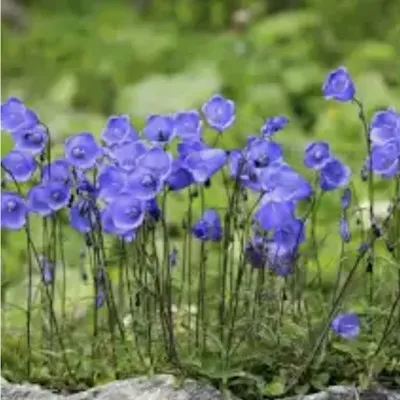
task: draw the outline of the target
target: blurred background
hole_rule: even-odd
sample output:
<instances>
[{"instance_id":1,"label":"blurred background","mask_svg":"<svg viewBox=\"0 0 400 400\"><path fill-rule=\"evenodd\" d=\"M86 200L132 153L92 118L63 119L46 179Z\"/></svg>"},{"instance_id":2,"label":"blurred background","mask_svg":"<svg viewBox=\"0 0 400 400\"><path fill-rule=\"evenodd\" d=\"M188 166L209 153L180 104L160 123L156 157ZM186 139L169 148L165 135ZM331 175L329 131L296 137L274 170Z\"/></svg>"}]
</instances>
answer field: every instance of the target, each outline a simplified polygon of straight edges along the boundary
<instances>
[{"instance_id":1,"label":"blurred background","mask_svg":"<svg viewBox=\"0 0 400 400\"><path fill-rule=\"evenodd\" d=\"M243 145L247 135L258 132L264 118L279 114L289 116L291 123L279 136L290 162L301 169L303 148L308 141L318 139L328 140L334 151L358 173L365 155L362 128L354 105L323 101L321 86L327 71L344 64L353 76L357 89L357 95L364 103L369 118L375 110L391 105L400 109L400 0L2 0L1 18L2 22L2 102L10 95L18 96L38 113L51 130L57 151L62 152L63 137L84 130L99 135L109 114L129 114L137 128L141 128L147 113L166 113L200 106L213 93L220 92L237 102L237 121L234 127L223 135L222 146L237 147ZM25 240L20 232L2 236L2 262L9 267L5 284L22 276L23 272L16 266L26 262ZM320 227L337 235L338 195L334 194L325 199L318 222ZM209 208L220 202L219 185L214 185L207 193ZM71 235L66 245L72 264L79 262L77 247ZM2 135L2 155L11 149L12 144L7 135ZM387 186L380 182L378 198L388 198ZM337 240L328 244L328 255L337 252ZM357 178L356 186L361 201L365 190Z\"/></svg>"}]
</instances>

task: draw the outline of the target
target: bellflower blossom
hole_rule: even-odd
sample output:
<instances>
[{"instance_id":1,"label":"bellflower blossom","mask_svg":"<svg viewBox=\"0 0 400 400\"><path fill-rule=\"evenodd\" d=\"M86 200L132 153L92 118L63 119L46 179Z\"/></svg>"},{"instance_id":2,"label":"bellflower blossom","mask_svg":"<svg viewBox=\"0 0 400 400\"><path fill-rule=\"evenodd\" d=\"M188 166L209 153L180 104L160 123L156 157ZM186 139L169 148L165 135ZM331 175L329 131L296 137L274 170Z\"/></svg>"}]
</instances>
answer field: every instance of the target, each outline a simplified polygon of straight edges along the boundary
<instances>
[{"instance_id":1,"label":"bellflower blossom","mask_svg":"<svg viewBox=\"0 0 400 400\"><path fill-rule=\"evenodd\" d=\"M349 167L342 163L339 159L335 158L331 158L324 166L321 170L319 185L323 191L331 191L341 187L347 186L350 180L351 176L351 171Z\"/></svg>"},{"instance_id":2,"label":"bellflower blossom","mask_svg":"<svg viewBox=\"0 0 400 400\"><path fill-rule=\"evenodd\" d=\"M196 222L192 228L192 232L194 236L198 239L202 241L219 241L222 236L222 227L220 217L217 211L213 209L207 209L203 214L201 218Z\"/></svg>"},{"instance_id":3,"label":"bellflower blossom","mask_svg":"<svg viewBox=\"0 0 400 400\"><path fill-rule=\"evenodd\" d=\"M113 116L109 117L106 126L101 135L101 139L109 146L124 143L128 143L134 141L139 140L139 133L131 126L129 115L121 115L117 116Z\"/></svg>"},{"instance_id":4,"label":"bellflower blossom","mask_svg":"<svg viewBox=\"0 0 400 400\"><path fill-rule=\"evenodd\" d=\"M230 128L235 121L236 116L235 103L231 100L226 98L219 94L214 94L208 101L204 103L202 107L202 111L204 115L209 126L215 130L221 133Z\"/></svg>"},{"instance_id":5,"label":"bellflower blossom","mask_svg":"<svg viewBox=\"0 0 400 400\"><path fill-rule=\"evenodd\" d=\"M175 135L179 137L182 141L199 141L202 139L203 127L203 123L201 119L200 113L196 110L190 110L186 111L179 112L174 115L174 125Z\"/></svg>"},{"instance_id":6,"label":"bellflower blossom","mask_svg":"<svg viewBox=\"0 0 400 400\"><path fill-rule=\"evenodd\" d=\"M348 339L354 338L358 336L360 332L360 321L358 316L354 313L344 313L338 315L332 320L331 325L332 330L339 336L343 338Z\"/></svg>"},{"instance_id":7,"label":"bellflower blossom","mask_svg":"<svg viewBox=\"0 0 400 400\"><path fill-rule=\"evenodd\" d=\"M1 197L1 228L12 230L18 230L22 228L26 223L27 211L28 211L26 206L25 201L21 196L15 193L9 192L2 192Z\"/></svg>"},{"instance_id":8,"label":"bellflower blossom","mask_svg":"<svg viewBox=\"0 0 400 400\"><path fill-rule=\"evenodd\" d=\"M84 132L68 138L65 142L65 158L69 163L77 168L85 170L94 167L98 158L103 154L96 142L92 134L87 132Z\"/></svg>"},{"instance_id":9,"label":"bellflower blossom","mask_svg":"<svg viewBox=\"0 0 400 400\"><path fill-rule=\"evenodd\" d=\"M149 141L158 143L165 144L172 140L175 135L174 119L172 115L154 115L149 116L146 121L146 124L143 130L143 134Z\"/></svg>"},{"instance_id":10,"label":"bellflower blossom","mask_svg":"<svg viewBox=\"0 0 400 400\"><path fill-rule=\"evenodd\" d=\"M15 130L12 135L15 142L15 147L16 149L26 153L29 153L34 156L39 154L43 152L45 148L46 144L48 140L48 134L47 130L45 126L41 124L37 124L29 129Z\"/></svg>"},{"instance_id":11,"label":"bellflower blossom","mask_svg":"<svg viewBox=\"0 0 400 400\"><path fill-rule=\"evenodd\" d=\"M1 159L1 164L10 180L14 180L18 182L27 182L32 176L37 168L37 164L33 157L29 154L16 150L12 150Z\"/></svg>"},{"instance_id":12,"label":"bellflower blossom","mask_svg":"<svg viewBox=\"0 0 400 400\"><path fill-rule=\"evenodd\" d=\"M266 137L269 137L281 130L284 129L289 122L288 118L284 116L275 116L266 119L261 129L261 134Z\"/></svg>"},{"instance_id":13,"label":"bellflower blossom","mask_svg":"<svg viewBox=\"0 0 400 400\"><path fill-rule=\"evenodd\" d=\"M345 67L340 67L335 70L330 72L327 76L323 84L322 90L324 96L326 100L332 99L336 100L340 102L345 102L353 100L355 96L355 88L354 84L350 75Z\"/></svg>"},{"instance_id":14,"label":"bellflower blossom","mask_svg":"<svg viewBox=\"0 0 400 400\"><path fill-rule=\"evenodd\" d=\"M37 116L34 112L24 105L22 101L15 97L9 97L1 106L1 128L11 133L19 131L29 130L38 124L39 120Z\"/></svg>"},{"instance_id":15,"label":"bellflower blossom","mask_svg":"<svg viewBox=\"0 0 400 400\"><path fill-rule=\"evenodd\" d=\"M328 143L324 141L320 141L311 143L306 147L304 155L304 165L308 168L310 168L318 170L322 168L331 157L330 148Z\"/></svg>"}]
</instances>

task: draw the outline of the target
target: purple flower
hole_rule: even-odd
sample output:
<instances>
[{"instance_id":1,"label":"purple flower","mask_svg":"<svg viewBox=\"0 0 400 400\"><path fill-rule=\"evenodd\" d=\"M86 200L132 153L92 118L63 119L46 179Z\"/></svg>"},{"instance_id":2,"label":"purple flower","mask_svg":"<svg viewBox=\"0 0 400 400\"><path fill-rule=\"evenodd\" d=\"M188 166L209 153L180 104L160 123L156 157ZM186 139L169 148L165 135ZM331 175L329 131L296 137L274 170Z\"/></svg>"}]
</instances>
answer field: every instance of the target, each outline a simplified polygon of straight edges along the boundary
<instances>
[{"instance_id":1,"label":"purple flower","mask_svg":"<svg viewBox=\"0 0 400 400\"><path fill-rule=\"evenodd\" d=\"M209 126L219 132L222 132L226 130L234 123L235 119L235 103L231 100L225 98L219 94L214 94L202 107L202 111L204 115Z\"/></svg>"},{"instance_id":2,"label":"purple flower","mask_svg":"<svg viewBox=\"0 0 400 400\"><path fill-rule=\"evenodd\" d=\"M175 114L174 119L174 127L176 136L180 137L184 141L197 141L201 140L202 135L203 131L203 124L199 112L196 110L189 110L187 111L179 112Z\"/></svg>"},{"instance_id":3,"label":"purple flower","mask_svg":"<svg viewBox=\"0 0 400 400\"><path fill-rule=\"evenodd\" d=\"M154 198L147 201L146 200L145 206L146 212L156 221L158 221L161 216L161 211L158 205L157 200L158 199Z\"/></svg>"},{"instance_id":4,"label":"purple flower","mask_svg":"<svg viewBox=\"0 0 400 400\"><path fill-rule=\"evenodd\" d=\"M69 220L71 227L82 233L88 233L93 230L96 225L96 215L92 205L90 201L86 200L79 200L70 208L69 215Z\"/></svg>"},{"instance_id":5,"label":"purple flower","mask_svg":"<svg viewBox=\"0 0 400 400\"><path fill-rule=\"evenodd\" d=\"M74 166L81 169L89 169L95 166L97 159L103 154L100 148L97 144L92 134L87 132L84 132L68 138L65 142L65 157L68 162Z\"/></svg>"},{"instance_id":6,"label":"purple flower","mask_svg":"<svg viewBox=\"0 0 400 400\"><path fill-rule=\"evenodd\" d=\"M225 151L221 149L205 149L189 154L185 160L185 167L191 174L193 178L196 183L204 183L208 180L217 172L223 167L227 159Z\"/></svg>"},{"instance_id":7,"label":"purple flower","mask_svg":"<svg viewBox=\"0 0 400 400\"><path fill-rule=\"evenodd\" d=\"M134 197L130 194L121 194L110 206L110 211L113 223L116 229L127 232L128 230L137 229L141 225L144 219L145 213L145 209L144 202Z\"/></svg>"},{"instance_id":8,"label":"purple flower","mask_svg":"<svg viewBox=\"0 0 400 400\"><path fill-rule=\"evenodd\" d=\"M344 210L348 209L351 203L351 200L352 196L351 191L349 188L345 188L342 194L341 201L341 206L342 210Z\"/></svg>"},{"instance_id":9,"label":"purple flower","mask_svg":"<svg viewBox=\"0 0 400 400\"><path fill-rule=\"evenodd\" d=\"M353 83L352 79L346 68L340 67L335 70L330 72L327 76L323 84L322 90L324 96L326 100L332 99L336 100L340 102L345 102L353 100L355 96L355 87Z\"/></svg>"},{"instance_id":10,"label":"purple flower","mask_svg":"<svg viewBox=\"0 0 400 400\"><path fill-rule=\"evenodd\" d=\"M299 174L286 164L282 163L276 163L262 170L259 176L262 188L266 192L262 201L272 201L281 202L302 200L310 197L313 192L310 184Z\"/></svg>"},{"instance_id":11,"label":"purple flower","mask_svg":"<svg viewBox=\"0 0 400 400\"><path fill-rule=\"evenodd\" d=\"M257 168L263 168L268 166L273 162L282 160L283 154L282 149L280 145L274 142L260 138L258 138L250 142L247 149L246 155L247 160L251 163Z\"/></svg>"},{"instance_id":12,"label":"purple flower","mask_svg":"<svg viewBox=\"0 0 400 400\"><path fill-rule=\"evenodd\" d=\"M174 129L174 121L173 116L169 115L151 115L146 119L146 124L143 130L143 135L150 141L154 142L167 143L173 138L175 134Z\"/></svg>"},{"instance_id":13,"label":"purple flower","mask_svg":"<svg viewBox=\"0 0 400 400\"><path fill-rule=\"evenodd\" d=\"M57 211L67 206L70 198L70 193L69 186L58 182L50 182L46 184L47 195L46 199L51 210L53 211Z\"/></svg>"},{"instance_id":14,"label":"purple flower","mask_svg":"<svg viewBox=\"0 0 400 400\"><path fill-rule=\"evenodd\" d=\"M349 227L348 222L344 216L342 216L340 220L339 232L343 242L347 243L350 242L351 238L351 233Z\"/></svg>"},{"instance_id":15,"label":"purple flower","mask_svg":"<svg viewBox=\"0 0 400 400\"><path fill-rule=\"evenodd\" d=\"M101 135L102 140L109 146L122 143L128 143L134 141L139 140L139 133L131 126L129 115L121 115L117 116L113 116L109 117L106 126Z\"/></svg>"},{"instance_id":16,"label":"purple flower","mask_svg":"<svg viewBox=\"0 0 400 400\"><path fill-rule=\"evenodd\" d=\"M354 313L344 313L340 314L333 319L331 323L331 329L339 336L343 338L348 339L353 338L358 336L360 332L360 321L358 316Z\"/></svg>"},{"instance_id":17,"label":"purple flower","mask_svg":"<svg viewBox=\"0 0 400 400\"><path fill-rule=\"evenodd\" d=\"M125 240L130 241L129 239L135 237L135 229L119 229L114 225L112 210L110 206L108 206L101 210L100 216L101 220L101 224L103 232L116 235Z\"/></svg>"},{"instance_id":18,"label":"purple flower","mask_svg":"<svg viewBox=\"0 0 400 400\"><path fill-rule=\"evenodd\" d=\"M52 162L43 166L42 171L42 179L44 183L51 182L49 181L56 182L66 184L70 184L70 166L68 162L64 159L57 159Z\"/></svg>"},{"instance_id":19,"label":"purple flower","mask_svg":"<svg viewBox=\"0 0 400 400\"><path fill-rule=\"evenodd\" d=\"M283 116L273 116L275 117L267 118L264 123L264 124L261 129L261 132L263 136L269 137L273 135L277 132L281 130L289 123L289 119L287 117Z\"/></svg>"},{"instance_id":20,"label":"purple flower","mask_svg":"<svg viewBox=\"0 0 400 400\"><path fill-rule=\"evenodd\" d=\"M16 144L16 149L33 155L37 155L43 152L45 148L48 138L47 128L42 124L38 124L28 129L18 130L13 132L12 134Z\"/></svg>"},{"instance_id":21,"label":"purple flower","mask_svg":"<svg viewBox=\"0 0 400 400\"><path fill-rule=\"evenodd\" d=\"M198 220L192 228L192 232L195 237L202 241L219 241L222 236L222 229L220 217L217 211L213 209L209 209L204 212L202 217Z\"/></svg>"},{"instance_id":22,"label":"purple flower","mask_svg":"<svg viewBox=\"0 0 400 400\"><path fill-rule=\"evenodd\" d=\"M253 268L264 268L266 265L268 256L267 251L268 239L264 238L266 237L256 235L250 238L246 246L245 253L246 260L248 261Z\"/></svg>"},{"instance_id":23,"label":"purple flower","mask_svg":"<svg viewBox=\"0 0 400 400\"><path fill-rule=\"evenodd\" d=\"M30 212L37 213L43 217L45 217L51 214L52 210L49 205L48 200L48 190L45 184L40 184L35 186L30 189L27 195L27 206Z\"/></svg>"},{"instance_id":24,"label":"purple flower","mask_svg":"<svg viewBox=\"0 0 400 400\"><path fill-rule=\"evenodd\" d=\"M138 158L145 153L148 149L147 145L142 141L136 141L126 144L118 145L114 147L111 151L111 156L114 161L124 170L128 172L132 172L136 167Z\"/></svg>"},{"instance_id":25,"label":"purple flower","mask_svg":"<svg viewBox=\"0 0 400 400\"><path fill-rule=\"evenodd\" d=\"M301 243L305 241L304 222L298 219L289 219L286 223L278 227L275 231L272 237L273 242L280 247L282 252L285 251L292 251L296 250Z\"/></svg>"},{"instance_id":26,"label":"purple flower","mask_svg":"<svg viewBox=\"0 0 400 400\"><path fill-rule=\"evenodd\" d=\"M371 150L371 166L373 171L378 174L385 178L391 178L397 175L399 171L400 146L398 142L394 140L390 140L381 145L374 145ZM369 161L367 159L367 165L369 165Z\"/></svg>"},{"instance_id":27,"label":"purple flower","mask_svg":"<svg viewBox=\"0 0 400 400\"><path fill-rule=\"evenodd\" d=\"M15 97L9 97L1 106L1 129L6 130L11 133L16 131L25 130L29 129L33 127L39 122L37 116L34 112L24 105L22 101Z\"/></svg>"},{"instance_id":28,"label":"purple flower","mask_svg":"<svg viewBox=\"0 0 400 400\"><path fill-rule=\"evenodd\" d=\"M264 230L271 230L276 229L286 224L288 220L294 219L294 203L290 202L277 202L272 201L261 204L259 208L255 214L255 219Z\"/></svg>"},{"instance_id":29,"label":"purple flower","mask_svg":"<svg viewBox=\"0 0 400 400\"><path fill-rule=\"evenodd\" d=\"M296 252L296 247L292 248L287 248L279 243L275 241L271 241L267 243L266 251L267 257L266 262L269 268L275 272L279 276L285 277L289 275L293 272L295 258Z\"/></svg>"},{"instance_id":30,"label":"purple flower","mask_svg":"<svg viewBox=\"0 0 400 400\"><path fill-rule=\"evenodd\" d=\"M96 297L95 298L95 304L96 308L100 308L104 305L105 301L106 300L104 291L102 287L99 287L97 293Z\"/></svg>"},{"instance_id":31,"label":"purple flower","mask_svg":"<svg viewBox=\"0 0 400 400\"><path fill-rule=\"evenodd\" d=\"M138 167L128 177L126 183L126 191L138 199L145 200L149 200L155 197L162 190L164 181L163 182L162 178L151 170L146 168Z\"/></svg>"},{"instance_id":32,"label":"purple flower","mask_svg":"<svg viewBox=\"0 0 400 400\"><path fill-rule=\"evenodd\" d=\"M241 184L256 192L261 192L262 190L261 184L259 178L260 172L261 170L256 168L248 162L243 154L241 150L232 150L229 155L229 167L231 176L236 180L239 179Z\"/></svg>"},{"instance_id":33,"label":"purple flower","mask_svg":"<svg viewBox=\"0 0 400 400\"><path fill-rule=\"evenodd\" d=\"M32 176L36 169L37 164L33 157L30 155L17 150L12 150L6 155L2 158L1 163L4 168L6 173L17 182L25 182L29 180Z\"/></svg>"},{"instance_id":34,"label":"purple flower","mask_svg":"<svg viewBox=\"0 0 400 400\"><path fill-rule=\"evenodd\" d=\"M340 187L346 186L350 181L351 173L350 168L345 165L339 160L336 158L331 158L324 166L321 170L319 184L322 190L327 191L331 191L336 189Z\"/></svg>"},{"instance_id":35,"label":"purple flower","mask_svg":"<svg viewBox=\"0 0 400 400\"><path fill-rule=\"evenodd\" d=\"M184 159L193 152L203 150L208 148L206 144L204 142L200 141L188 141L184 142L178 143L177 148L178 154L181 159Z\"/></svg>"},{"instance_id":36,"label":"purple flower","mask_svg":"<svg viewBox=\"0 0 400 400\"><path fill-rule=\"evenodd\" d=\"M136 164L142 168L146 168L152 171L163 179L167 178L171 171L173 158L171 153L165 151L161 148L155 147L150 149L145 153L139 157Z\"/></svg>"},{"instance_id":37,"label":"purple flower","mask_svg":"<svg viewBox=\"0 0 400 400\"><path fill-rule=\"evenodd\" d=\"M387 110L381 111L376 112L372 118L370 126L370 135L372 143L377 145L381 145L386 143L386 142L394 140L400 143L400 115L394 109L388 108Z\"/></svg>"},{"instance_id":38,"label":"purple flower","mask_svg":"<svg viewBox=\"0 0 400 400\"><path fill-rule=\"evenodd\" d=\"M101 169L98 176L99 193L99 197L108 202L112 201L123 192L125 188L125 184L127 177L126 173L120 168L116 166L112 165L104 165Z\"/></svg>"},{"instance_id":39,"label":"purple flower","mask_svg":"<svg viewBox=\"0 0 400 400\"><path fill-rule=\"evenodd\" d=\"M305 150L304 159L304 165L308 168L321 169L331 157L329 144L324 141L318 141L308 144Z\"/></svg>"},{"instance_id":40,"label":"purple flower","mask_svg":"<svg viewBox=\"0 0 400 400\"><path fill-rule=\"evenodd\" d=\"M24 199L16 193L6 192L1 192L1 228L12 230L19 230L25 225L26 221L27 207L26 207Z\"/></svg>"},{"instance_id":41,"label":"purple flower","mask_svg":"<svg viewBox=\"0 0 400 400\"><path fill-rule=\"evenodd\" d=\"M192 174L185 168L183 159L175 159L172 164L172 168L171 172L166 181L170 190L174 191L178 191L183 189L191 185L194 181Z\"/></svg>"}]
</instances>

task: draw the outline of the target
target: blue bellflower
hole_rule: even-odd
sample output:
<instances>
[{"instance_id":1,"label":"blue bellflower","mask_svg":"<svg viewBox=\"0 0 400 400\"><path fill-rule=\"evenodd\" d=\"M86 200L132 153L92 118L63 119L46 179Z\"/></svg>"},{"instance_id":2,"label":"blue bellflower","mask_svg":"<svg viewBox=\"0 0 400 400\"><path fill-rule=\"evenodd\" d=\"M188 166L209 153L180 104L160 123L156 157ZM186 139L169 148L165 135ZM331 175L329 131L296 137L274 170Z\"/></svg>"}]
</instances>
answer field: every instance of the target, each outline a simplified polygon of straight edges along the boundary
<instances>
[{"instance_id":1,"label":"blue bellflower","mask_svg":"<svg viewBox=\"0 0 400 400\"><path fill-rule=\"evenodd\" d=\"M330 148L328 143L324 141L319 141L308 144L305 150L304 157L304 165L308 168L310 168L318 170L322 168L331 157Z\"/></svg>"},{"instance_id":2,"label":"blue bellflower","mask_svg":"<svg viewBox=\"0 0 400 400\"><path fill-rule=\"evenodd\" d=\"M373 172L378 174L385 178L391 178L395 176L399 173L400 143L394 140L390 140L380 145L373 145L371 151L371 167ZM369 159L366 160L367 166L369 166Z\"/></svg>"},{"instance_id":3,"label":"blue bellflower","mask_svg":"<svg viewBox=\"0 0 400 400\"><path fill-rule=\"evenodd\" d=\"M347 186L350 180L351 176L351 172L349 167L345 165L339 160L336 158L331 158L324 166L321 170L320 178L319 182L320 188L324 191L331 191L341 187Z\"/></svg>"},{"instance_id":4,"label":"blue bellflower","mask_svg":"<svg viewBox=\"0 0 400 400\"><path fill-rule=\"evenodd\" d=\"M147 168L138 166L128 177L126 183L126 191L138 199L145 200L149 200L155 197L160 193L163 188L163 179L157 174L153 171Z\"/></svg>"},{"instance_id":5,"label":"blue bellflower","mask_svg":"<svg viewBox=\"0 0 400 400\"><path fill-rule=\"evenodd\" d=\"M284 129L289 122L288 118L284 116L275 116L266 119L261 129L261 134L266 137L269 137L281 130Z\"/></svg>"},{"instance_id":6,"label":"blue bellflower","mask_svg":"<svg viewBox=\"0 0 400 400\"><path fill-rule=\"evenodd\" d=\"M65 184L69 184L71 179L70 172L70 164L64 159L56 159L50 163L43 166L42 171L42 179L44 184L51 181Z\"/></svg>"},{"instance_id":7,"label":"blue bellflower","mask_svg":"<svg viewBox=\"0 0 400 400\"><path fill-rule=\"evenodd\" d=\"M45 126L41 124L38 124L28 129L14 131L12 135L14 139L15 143L15 148L20 151L28 153L34 156L39 154L43 152L45 148L46 144L48 140L48 134L47 130Z\"/></svg>"},{"instance_id":8,"label":"blue bellflower","mask_svg":"<svg viewBox=\"0 0 400 400\"><path fill-rule=\"evenodd\" d=\"M350 206L352 198L352 194L350 188L345 188L342 194L341 199L341 206L342 210L347 210Z\"/></svg>"},{"instance_id":9,"label":"blue bellflower","mask_svg":"<svg viewBox=\"0 0 400 400\"><path fill-rule=\"evenodd\" d=\"M145 206L143 201L136 198L129 194L121 194L110 206L110 212L113 223L116 229L125 232L130 230L137 229L142 223L144 219L145 213Z\"/></svg>"},{"instance_id":10,"label":"blue bellflower","mask_svg":"<svg viewBox=\"0 0 400 400\"><path fill-rule=\"evenodd\" d=\"M353 83L352 79L346 68L340 67L335 70L330 72L327 76L323 84L322 90L324 96L326 100L332 99L336 100L340 102L347 102L353 100L355 96L355 87Z\"/></svg>"},{"instance_id":11,"label":"blue bellflower","mask_svg":"<svg viewBox=\"0 0 400 400\"><path fill-rule=\"evenodd\" d=\"M32 187L29 191L27 195L27 206L30 212L39 214L43 217L50 215L53 211L50 206L48 200L48 190L45 184L40 184Z\"/></svg>"},{"instance_id":12,"label":"blue bellflower","mask_svg":"<svg viewBox=\"0 0 400 400\"><path fill-rule=\"evenodd\" d=\"M203 214L201 218L196 222L192 228L192 232L194 236L198 239L202 241L219 241L222 236L222 229L220 217L217 211L213 209L207 209Z\"/></svg>"},{"instance_id":13,"label":"blue bellflower","mask_svg":"<svg viewBox=\"0 0 400 400\"><path fill-rule=\"evenodd\" d=\"M114 162L121 168L127 172L132 172L136 168L139 157L146 153L148 146L141 140L129 143L115 146L110 150L109 154Z\"/></svg>"},{"instance_id":14,"label":"blue bellflower","mask_svg":"<svg viewBox=\"0 0 400 400\"><path fill-rule=\"evenodd\" d=\"M95 210L92 208L94 207L89 200L79 200L70 208L69 215L69 220L71 227L82 233L88 233L92 231L96 225L96 217Z\"/></svg>"},{"instance_id":15,"label":"blue bellflower","mask_svg":"<svg viewBox=\"0 0 400 400\"><path fill-rule=\"evenodd\" d=\"M32 176L37 168L37 164L33 157L29 154L16 150L12 150L6 155L2 158L1 162L2 166L9 177L7 178L14 180L18 182L25 182L29 180Z\"/></svg>"},{"instance_id":16,"label":"blue bellflower","mask_svg":"<svg viewBox=\"0 0 400 400\"><path fill-rule=\"evenodd\" d=\"M25 130L30 129L37 125L39 121L37 116L34 112L24 105L22 101L15 97L9 97L1 106L1 128L11 133Z\"/></svg>"},{"instance_id":17,"label":"blue bellflower","mask_svg":"<svg viewBox=\"0 0 400 400\"><path fill-rule=\"evenodd\" d=\"M337 315L332 321L331 324L331 329L339 336L346 339L350 339L358 336L360 332L360 321L358 316L354 313L345 313Z\"/></svg>"},{"instance_id":18,"label":"blue bellflower","mask_svg":"<svg viewBox=\"0 0 400 400\"><path fill-rule=\"evenodd\" d=\"M113 116L109 117L107 121L106 126L101 135L101 139L109 146L124 143L128 143L134 141L139 140L139 134L132 126L128 115L120 115L118 116Z\"/></svg>"},{"instance_id":19,"label":"blue bellflower","mask_svg":"<svg viewBox=\"0 0 400 400\"><path fill-rule=\"evenodd\" d=\"M344 215L340 218L339 231L342 241L346 243L347 243L351 241L351 234L348 222Z\"/></svg>"},{"instance_id":20,"label":"blue bellflower","mask_svg":"<svg viewBox=\"0 0 400 400\"><path fill-rule=\"evenodd\" d=\"M271 201L262 203L255 214L255 219L264 230L271 230L276 229L282 226L289 220L294 219L294 210L295 206L293 202L277 202Z\"/></svg>"},{"instance_id":21,"label":"blue bellflower","mask_svg":"<svg viewBox=\"0 0 400 400\"><path fill-rule=\"evenodd\" d=\"M118 167L113 165L104 165L101 169L98 176L99 193L99 197L107 202L111 202L117 197L124 191L127 175L125 171Z\"/></svg>"},{"instance_id":22,"label":"blue bellflower","mask_svg":"<svg viewBox=\"0 0 400 400\"><path fill-rule=\"evenodd\" d=\"M183 141L199 141L202 139L203 129L203 123L201 119L200 113L196 110L189 110L176 113L174 117L174 123L175 135L179 137Z\"/></svg>"},{"instance_id":23,"label":"blue bellflower","mask_svg":"<svg viewBox=\"0 0 400 400\"><path fill-rule=\"evenodd\" d=\"M209 126L217 131L221 133L231 127L234 122L236 117L235 112L235 103L231 100L226 98L219 94L214 94L202 107L202 111L204 115Z\"/></svg>"},{"instance_id":24,"label":"blue bellflower","mask_svg":"<svg viewBox=\"0 0 400 400\"><path fill-rule=\"evenodd\" d=\"M45 185L47 191L46 200L49 206L52 211L57 211L67 206L69 202L70 196L70 190L69 186L58 182L51 181Z\"/></svg>"},{"instance_id":25,"label":"blue bellflower","mask_svg":"<svg viewBox=\"0 0 400 400\"><path fill-rule=\"evenodd\" d=\"M260 138L257 138L249 143L247 147L246 156L248 162L252 163L254 167L259 168L264 168L270 165L271 163L282 160L283 154L282 149L280 145L274 142Z\"/></svg>"},{"instance_id":26,"label":"blue bellflower","mask_svg":"<svg viewBox=\"0 0 400 400\"><path fill-rule=\"evenodd\" d=\"M142 168L146 168L152 171L162 179L166 179L170 173L172 168L172 164L173 158L171 153L165 151L161 148L155 147L150 149L140 156L137 161L137 165Z\"/></svg>"},{"instance_id":27,"label":"blue bellflower","mask_svg":"<svg viewBox=\"0 0 400 400\"><path fill-rule=\"evenodd\" d=\"M174 123L174 119L172 115L151 115L147 118L143 133L144 137L148 139L149 141L158 143L165 144L171 141L175 134Z\"/></svg>"},{"instance_id":28,"label":"blue bellflower","mask_svg":"<svg viewBox=\"0 0 400 400\"><path fill-rule=\"evenodd\" d=\"M1 228L12 230L18 230L22 228L26 223L27 209L24 199L16 193L6 192L1 192Z\"/></svg>"},{"instance_id":29,"label":"blue bellflower","mask_svg":"<svg viewBox=\"0 0 400 400\"><path fill-rule=\"evenodd\" d=\"M65 142L65 158L69 163L77 168L85 170L90 169L96 165L97 159L103 154L100 148L97 144L92 134L87 132L84 132L68 138Z\"/></svg>"}]
</instances>

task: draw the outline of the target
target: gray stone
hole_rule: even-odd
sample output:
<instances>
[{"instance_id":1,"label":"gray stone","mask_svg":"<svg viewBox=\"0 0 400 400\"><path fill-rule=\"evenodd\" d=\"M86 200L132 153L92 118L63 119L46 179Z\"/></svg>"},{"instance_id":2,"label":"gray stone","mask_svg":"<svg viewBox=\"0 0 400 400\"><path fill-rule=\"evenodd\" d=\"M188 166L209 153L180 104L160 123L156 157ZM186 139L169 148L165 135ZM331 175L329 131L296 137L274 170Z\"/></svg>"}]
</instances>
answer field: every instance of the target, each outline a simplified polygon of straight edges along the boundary
<instances>
[{"instance_id":1,"label":"gray stone","mask_svg":"<svg viewBox=\"0 0 400 400\"><path fill-rule=\"evenodd\" d=\"M6 400L129 400L220 400L224 399L239 400L236 396L230 395L223 396L218 390L204 383L188 379L179 388L174 376L165 374L152 377L142 377L112 382L83 392L71 395L59 395L43 389L36 385L26 384L11 384L1 377L1 399ZM281 400L400 400L400 389L388 391L384 389L369 390L360 392L355 387L333 386L322 392L308 395L286 398Z\"/></svg>"},{"instance_id":2,"label":"gray stone","mask_svg":"<svg viewBox=\"0 0 400 400\"><path fill-rule=\"evenodd\" d=\"M2 379L1 395L1 399L6 400L18 400L22 399L37 400L218 400L223 399L240 400L232 396L224 397L219 391L209 385L192 380L186 380L181 386L177 387L177 383L175 379L172 375L157 375L153 377L143 377L112 382L80 393L66 396L58 395L42 389L35 385L26 384L18 385L9 383Z\"/></svg>"}]
</instances>

